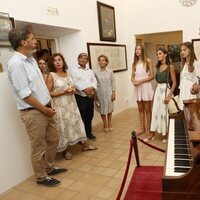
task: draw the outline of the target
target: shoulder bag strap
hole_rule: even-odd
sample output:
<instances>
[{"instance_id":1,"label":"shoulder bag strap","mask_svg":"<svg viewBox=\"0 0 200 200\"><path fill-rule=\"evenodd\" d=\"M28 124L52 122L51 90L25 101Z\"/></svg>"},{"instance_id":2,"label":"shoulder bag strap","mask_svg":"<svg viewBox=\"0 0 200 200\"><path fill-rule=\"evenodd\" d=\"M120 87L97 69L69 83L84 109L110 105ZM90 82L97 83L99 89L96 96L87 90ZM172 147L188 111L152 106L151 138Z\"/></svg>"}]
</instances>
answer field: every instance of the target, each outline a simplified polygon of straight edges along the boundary
<instances>
[{"instance_id":1,"label":"shoulder bag strap","mask_svg":"<svg viewBox=\"0 0 200 200\"><path fill-rule=\"evenodd\" d=\"M167 80L166 85L165 98L167 95L167 89L169 81L169 64L167 67Z\"/></svg>"}]
</instances>

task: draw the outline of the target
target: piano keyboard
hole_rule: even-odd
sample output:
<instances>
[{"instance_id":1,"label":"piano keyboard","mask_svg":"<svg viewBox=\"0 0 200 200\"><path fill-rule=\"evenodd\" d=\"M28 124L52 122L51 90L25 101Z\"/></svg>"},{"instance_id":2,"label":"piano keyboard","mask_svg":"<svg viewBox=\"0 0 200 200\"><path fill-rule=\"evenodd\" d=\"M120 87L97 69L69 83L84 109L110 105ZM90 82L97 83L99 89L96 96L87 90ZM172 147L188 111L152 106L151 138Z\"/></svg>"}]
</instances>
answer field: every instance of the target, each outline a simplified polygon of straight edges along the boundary
<instances>
[{"instance_id":1,"label":"piano keyboard","mask_svg":"<svg viewBox=\"0 0 200 200\"><path fill-rule=\"evenodd\" d=\"M189 170L191 169L191 154L190 147L188 143L188 137L185 131L186 128L185 128L183 119L170 119L169 126L169 130L167 148L166 157L167 155L166 162L166 168L165 175L168 176L179 176L184 174Z\"/></svg>"}]
</instances>

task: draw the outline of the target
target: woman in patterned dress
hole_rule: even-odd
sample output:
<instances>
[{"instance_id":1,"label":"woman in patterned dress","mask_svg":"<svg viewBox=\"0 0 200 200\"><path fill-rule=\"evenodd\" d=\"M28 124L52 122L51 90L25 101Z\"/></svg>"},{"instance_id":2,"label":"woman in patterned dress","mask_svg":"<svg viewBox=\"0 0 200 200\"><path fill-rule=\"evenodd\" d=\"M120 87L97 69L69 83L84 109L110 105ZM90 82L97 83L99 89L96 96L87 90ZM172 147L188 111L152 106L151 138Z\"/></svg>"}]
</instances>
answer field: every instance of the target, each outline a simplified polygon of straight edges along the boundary
<instances>
[{"instance_id":1,"label":"woman in patterned dress","mask_svg":"<svg viewBox=\"0 0 200 200\"><path fill-rule=\"evenodd\" d=\"M153 102L152 117L151 122L151 126L150 131L151 129L151 136L146 141L154 139L155 133L156 131L161 134L162 134L162 143L166 143L167 136L168 120L168 110L166 105L170 100L172 97L174 90L176 86L176 79L174 66L170 64L169 56L167 50L163 48L159 48L157 51L157 57L158 61L156 67L156 73L155 77L157 84ZM166 95L166 90L167 84L168 82L168 87L170 82L172 82L171 87L170 89L167 89L167 93Z\"/></svg>"},{"instance_id":2,"label":"woman in patterned dress","mask_svg":"<svg viewBox=\"0 0 200 200\"><path fill-rule=\"evenodd\" d=\"M140 135L146 132L147 138L150 134L151 113L151 106L153 95L153 89L151 83L151 79L152 81L154 77L152 64L150 59L146 58L144 47L141 45L137 45L135 48L134 61L132 67L132 75L131 80L134 86L134 91L136 99L138 106L140 120L141 130L137 132L137 135ZM145 121L145 113L146 115L146 124Z\"/></svg>"},{"instance_id":3,"label":"woman in patterned dress","mask_svg":"<svg viewBox=\"0 0 200 200\"><path fill-rule=\"evenodd\" d=\"M63 56L59 53L56 53L51 56L50 73L47 78L47 86L53 99L56 112L55 120L56 120L58 132L60 133L60 139L59 144L57 150L59 152L63 151L63 154L66 159L71 159L72 157L71 153L67 150L69 145L73 145L79 142L81 142L83 146L82 151L90 150L94 150L97 148L91 145L88 145L86 141L87 139L84 127L74 95L75 90L72 79L70 75L67 71L67 65Z\"/></svg>"},{"instance_id":4,"label":"woman in patterned dress","mask_svg":"<svg viewBox=\"0 0 200 200\"><path fill-rule=\"evenodd\" d=\"M98 58L98 61L100 68L95 71L95 76L97 80L97 86L96 95L95 108L101 115L101 116L103 123L103 128L105 132L112 131L112 123L111 125L112 114L114 107L113 102L115 99L115 91L116 89L114 75L112 70L107 68L108 62L109 62L108 57L104 55L100 55Z\"/></svg>"}]
</instances>

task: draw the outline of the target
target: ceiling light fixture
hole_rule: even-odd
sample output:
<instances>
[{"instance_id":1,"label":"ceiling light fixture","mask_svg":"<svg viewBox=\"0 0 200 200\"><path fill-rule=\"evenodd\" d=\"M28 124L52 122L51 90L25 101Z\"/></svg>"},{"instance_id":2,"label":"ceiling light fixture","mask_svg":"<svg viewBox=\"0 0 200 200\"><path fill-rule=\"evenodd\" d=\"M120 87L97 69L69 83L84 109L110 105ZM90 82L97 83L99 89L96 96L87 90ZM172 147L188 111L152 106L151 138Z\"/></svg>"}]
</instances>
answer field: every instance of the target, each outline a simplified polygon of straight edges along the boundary
<instances>
[{"instance_id":1,"label":"ceiling light fixture","mask_svg":"<svg viewBox=\"0 0 200 200\"><path fill-rule=\"evenodd\" d=\"M179 0L179 1L182 5L186 7L190 7L197 3L198 0Z\"/></svg>"}]
</instances>

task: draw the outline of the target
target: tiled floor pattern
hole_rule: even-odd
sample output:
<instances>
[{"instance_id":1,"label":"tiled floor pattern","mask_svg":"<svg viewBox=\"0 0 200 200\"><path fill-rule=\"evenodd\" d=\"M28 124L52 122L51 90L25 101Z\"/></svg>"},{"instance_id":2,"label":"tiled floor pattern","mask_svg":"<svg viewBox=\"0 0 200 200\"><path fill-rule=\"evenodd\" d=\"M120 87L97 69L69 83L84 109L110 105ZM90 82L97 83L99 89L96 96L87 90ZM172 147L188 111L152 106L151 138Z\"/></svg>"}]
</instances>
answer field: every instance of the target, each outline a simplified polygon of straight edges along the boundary
<instances>
[{"instance_id":1,"label":"tiled floor pattern","mask_svg":"<svg viewBox=\"0 0 200 200\"><path fill-rule=\"evenodd\" d=\"M76 145L70 148L74 158L71 160L64 160L61 154L57 154L56 162L57 166L69 168L67 172L55 177L63 182L60 186L52 188L43 187L36 184L33 176L27 180L4 193L0 196L0 200L47 200L51 199L56 200L102 200L104 199L115 200L117 195L126 166L130 145L131 130L138 130L139 124L138 112L137 109L129 109L113 117L113 132L103 133L102 124L95 126L93 130L97 137L97 141L89 143L92 143L99 148L95 151L81 152L81 145ZM138 142L140 159L141 165L152 165L159 166L164 164L164 154L149 148ZM124 191L126 191L131 176L135 166L135 159L132 158L127 181ZM164 149L165 145L161 143L161 139L158 135L155 140L150 142L153 144ZM140 137L145 137L145 134Z\"/></svg>"}]
</instances>

